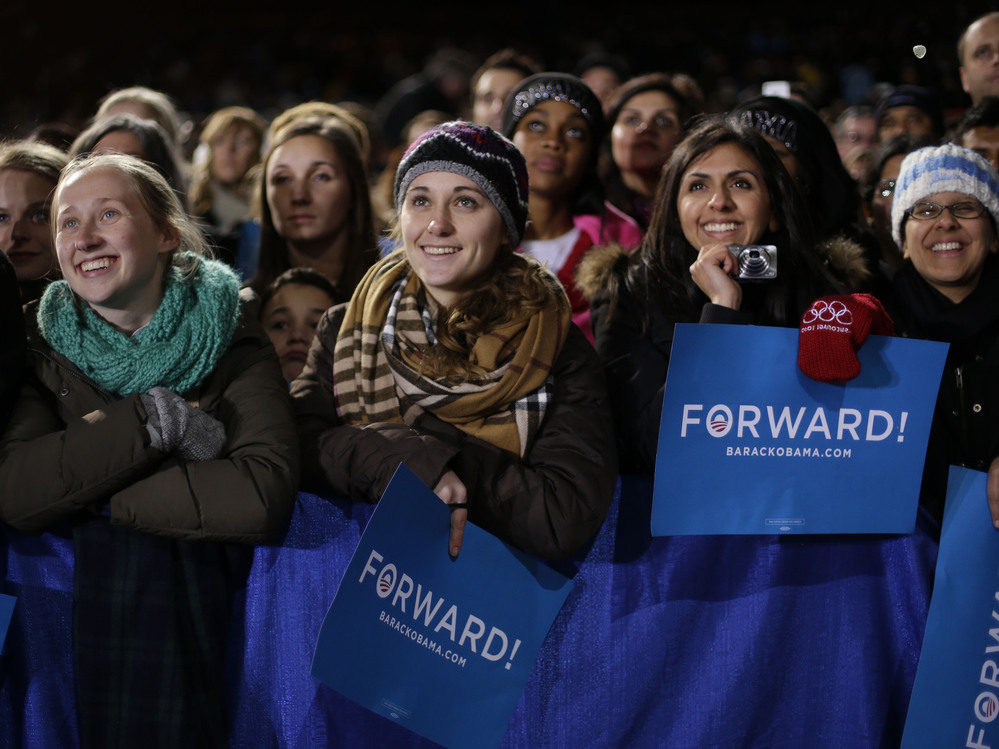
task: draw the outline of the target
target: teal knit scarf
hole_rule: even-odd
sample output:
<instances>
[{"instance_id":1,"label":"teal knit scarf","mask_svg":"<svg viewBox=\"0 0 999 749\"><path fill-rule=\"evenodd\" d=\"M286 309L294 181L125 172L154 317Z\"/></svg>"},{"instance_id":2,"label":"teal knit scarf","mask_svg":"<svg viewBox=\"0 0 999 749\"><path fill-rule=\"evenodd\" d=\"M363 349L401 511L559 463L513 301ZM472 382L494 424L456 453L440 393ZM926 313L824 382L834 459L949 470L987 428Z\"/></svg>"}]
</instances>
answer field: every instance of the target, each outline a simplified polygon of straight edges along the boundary
<instances>
[{"instance_id":1,"label":"teal knit scarf","mask_svg":"<svg viewBox=\"0 0 999 749\"><path fill-rule=\"evenodd\" d=\"M65 280L50 284L40 301L38 319L41 334L53 349L63 355L100 386L117 396L148 392L153 386L162 386L180 394L200 384L211 372L230 343L237 323L239 300L239 283L235 274L223 263L204 259L192 277L185 278L175 266L168 269L163 300L149 324L130 337L120 332L101 318L85 303L78 303Z\"/></svg>"}]
</instances>

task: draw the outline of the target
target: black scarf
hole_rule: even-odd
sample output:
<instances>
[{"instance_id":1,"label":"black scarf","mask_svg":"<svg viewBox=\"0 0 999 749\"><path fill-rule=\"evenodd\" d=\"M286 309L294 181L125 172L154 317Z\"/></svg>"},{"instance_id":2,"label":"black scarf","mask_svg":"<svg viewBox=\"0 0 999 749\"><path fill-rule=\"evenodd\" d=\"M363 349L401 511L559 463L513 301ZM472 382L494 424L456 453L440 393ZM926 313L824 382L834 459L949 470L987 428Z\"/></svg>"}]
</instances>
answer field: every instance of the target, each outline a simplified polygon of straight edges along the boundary
<instances>
[{"instance_id":1,"label":"black scarf","mask_svg":"<svg viewBox=\"0 0 999 749\"><path fill-rule=\"evenodd\" d=\"M993 254L987 258L977 288L963 300L956 304L930 285L908 260L894 277L893 284L899 308L894 314L897 329L905 336L951 343L951 359L958 358L965 347L972 344L985 332L992 335L999 326L999 257Z\"/></svg>"}]
</instances>

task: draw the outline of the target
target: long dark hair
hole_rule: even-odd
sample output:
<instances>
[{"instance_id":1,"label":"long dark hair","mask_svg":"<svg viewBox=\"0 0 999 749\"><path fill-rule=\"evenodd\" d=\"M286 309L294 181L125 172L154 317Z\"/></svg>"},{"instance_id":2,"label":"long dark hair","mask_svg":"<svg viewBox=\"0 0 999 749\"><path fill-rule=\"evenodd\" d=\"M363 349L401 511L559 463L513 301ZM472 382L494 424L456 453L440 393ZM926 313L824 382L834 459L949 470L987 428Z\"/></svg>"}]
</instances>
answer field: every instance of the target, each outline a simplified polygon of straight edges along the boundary
<instances>
[{"instance_id":1,"label":"long dark hair","mask_svg":"<svg viewBox=\"0 0 999 749\"><path fill-rule=\"evenodd\" d=\"M677 205L682 178L694 162L723 144L735 144L760 165L764 183L779 224L777 231L768 231L757 241L778 247L779 271L775 281L744 287L744 307L752 314L755 322L774 325L793 324L805 307L829 285L822 281L823 273L815 257L811 223L799 191L774 150L761 135L749 128L721 119L705 118L695 125L677 147L666 166L657 193L657 201L645 239L639 248L625 259L625 284L635 295L648 295L650 304L658 302L675 320L696 322L707 298L691 278L689 268L698 256L699 248L693 247L684 237Z\"/></svg>"},{"instance_id":2,"label":"long dark hair","mask_svg":"<svg viewBox=\"0 0 999 749\"><path fill-rule=\"evenodd\" d=\"M357 284L367 270L379 257L368 181L357 139L348 126L335 117L309 115L294 121L275 133L262 162L253 210L260 219L261 231L257 272L249 284L259 294L275 278L291 267L286 240L277 233L266 197L267 183L267 166L276 149L293 138L305 135L317 135L327 140L333 147L343 165L351 190L351 206L347 216L348 243L343 272L335 284L342 298L349 298Z\"/></svg>"},{"instance_id":3,"label":"long dark hair","mask_svg":"<svg viewBox=\"0 0 999 749\"><path fill-rule=\"evenodd\" d=\"M670 76L665 73L650 73L632 79L624 83L615 93L609 104L606 115L608 133L601 143L598 165L598 170L605 188L607 200L639 221L636 208L635 195L624 183L620 167L614 160L612 153L612 138L611 133L626 104L637 95L650 91L658 91L670 98L677 108L677 115L682 133L688 121L694 113L686 96L674 85Z\"/></svg>"}]
</instances>

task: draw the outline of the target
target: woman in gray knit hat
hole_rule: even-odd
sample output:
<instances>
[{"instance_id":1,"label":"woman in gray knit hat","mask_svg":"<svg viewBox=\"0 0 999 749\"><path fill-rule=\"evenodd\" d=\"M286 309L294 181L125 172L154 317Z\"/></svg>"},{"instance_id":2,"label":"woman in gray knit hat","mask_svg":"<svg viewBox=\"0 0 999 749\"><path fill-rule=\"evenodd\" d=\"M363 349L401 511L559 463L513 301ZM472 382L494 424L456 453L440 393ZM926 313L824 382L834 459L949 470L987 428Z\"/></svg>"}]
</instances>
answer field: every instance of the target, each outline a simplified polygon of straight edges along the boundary
<instances>
[{"instance_id":1,"label":"woman in gray knit hat","mask_svg":"<svg viewBox=\"0 0 999 749\"><path fill-rule=\"evenodd\" d=\"M303 447L304 487L322 493L334 492L360 501L377 502L401 461L451 506L449 554L459 554L466 518L527 553L553 558L573 554L595 534L611 501L617 472L610 413L600 363L579 330L570 323L568 302L555 277L537 262L515 251L524 234L528 209L528 175L524 158L511 142L487 127L452 121L431 130L412 145L401 160L396 176L397 236L403 247L374 266L360 283L349 303L330 309L320 323L303 374L292 384Z\"/></svg>"}]
</instances>

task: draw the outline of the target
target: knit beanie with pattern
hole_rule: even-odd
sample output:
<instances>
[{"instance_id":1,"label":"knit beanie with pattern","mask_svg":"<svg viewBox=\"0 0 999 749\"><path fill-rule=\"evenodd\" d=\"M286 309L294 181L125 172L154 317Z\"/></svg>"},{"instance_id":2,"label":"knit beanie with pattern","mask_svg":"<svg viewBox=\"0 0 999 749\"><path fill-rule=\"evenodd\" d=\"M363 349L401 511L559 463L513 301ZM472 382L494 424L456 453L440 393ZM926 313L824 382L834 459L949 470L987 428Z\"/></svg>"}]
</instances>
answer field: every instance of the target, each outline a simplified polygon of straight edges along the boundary
<instances>
[{"instance_id":1,"label":"knit beanie with pattern","mask_svg":"<svg viewBox=\"0 0 999 749\"><path fill-rule=\"evenodd\" d=\"M473 181L499 211L513 247L519 246L525 230L528 216L528 173L525 159L513 143L489 127L455 120L429 130L407 149L397 169L394 189L395 205L400 207L407 190L414 179L422 174L439 171L459 174Z\"/></svg>"},{"instance_id":2,"label":"knit beanie with pattern","mask_svg":"<svg viewBox=\"0 0 999 749\"><path fill-rule=\"evenodd\" d=\"M908 211L917 203L936 193L954 192L972 196L982 203L994 221L999 223L999 176L986 159L973 151L954 144L947 144L937 147L927 147L909 153L902 162L895 188L891 214L893 238L900 248L903 244L902 225Z\"/></svg>"}]
</instances>

